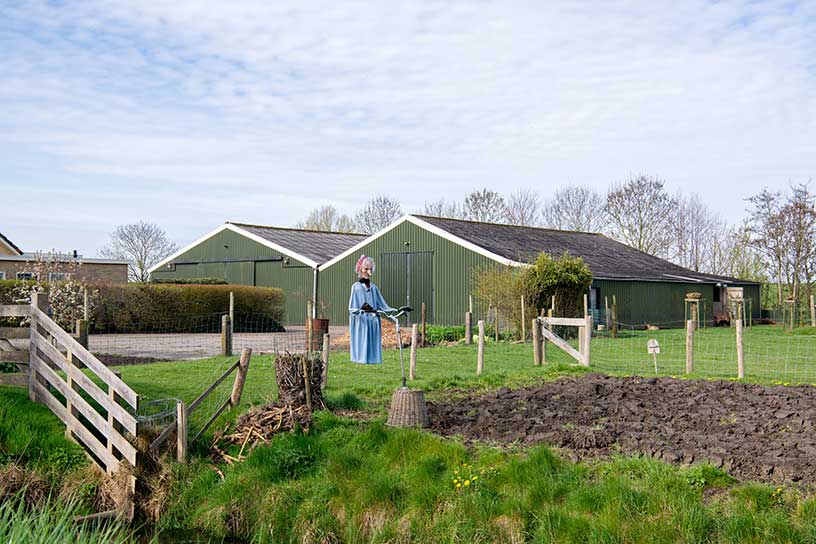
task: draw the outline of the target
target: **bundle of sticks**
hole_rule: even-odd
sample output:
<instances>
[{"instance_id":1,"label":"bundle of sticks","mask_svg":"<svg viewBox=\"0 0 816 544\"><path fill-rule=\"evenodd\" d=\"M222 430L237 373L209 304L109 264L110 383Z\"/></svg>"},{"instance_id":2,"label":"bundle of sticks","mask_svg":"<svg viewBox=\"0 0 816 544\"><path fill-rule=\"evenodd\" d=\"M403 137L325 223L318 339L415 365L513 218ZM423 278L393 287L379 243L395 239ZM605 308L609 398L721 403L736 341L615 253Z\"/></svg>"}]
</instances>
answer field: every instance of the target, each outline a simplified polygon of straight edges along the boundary
<instances>
[{"instance_id":1,"label":"bundle of sticks","mask_svg":"<svg viewBox=\"0 0 816 544\"><path fill-rule=\"evenodd\" d=\"M314 353L309 357L305 354L293 354L288 352L275 358L276 381L278 388L278 397L280 405L288 405L294 407L306 406L312 409L320 409L325 408L322 392L322 379L323 363L320 354Z\"/></svg>"},{"instance_id":2,"label":"bundle of sticks","mask_svg":"<svg viewBox=\"0 0 816 544\"><path fill-rule=\"evenodd\" d=\"M286 404L282 406L270 404L258 409L250 411L241 416L236 422L232 433L227 430L215 433L211 451L229 464L244 460L244 453L250 451L257 446L268 441L278 433L291 432L296 426L307 432L311 423L311 413L305 405L295 408ZM227 454L217 445L223 441L242 446L237 456Z\"/></svg>"}]
</instances>

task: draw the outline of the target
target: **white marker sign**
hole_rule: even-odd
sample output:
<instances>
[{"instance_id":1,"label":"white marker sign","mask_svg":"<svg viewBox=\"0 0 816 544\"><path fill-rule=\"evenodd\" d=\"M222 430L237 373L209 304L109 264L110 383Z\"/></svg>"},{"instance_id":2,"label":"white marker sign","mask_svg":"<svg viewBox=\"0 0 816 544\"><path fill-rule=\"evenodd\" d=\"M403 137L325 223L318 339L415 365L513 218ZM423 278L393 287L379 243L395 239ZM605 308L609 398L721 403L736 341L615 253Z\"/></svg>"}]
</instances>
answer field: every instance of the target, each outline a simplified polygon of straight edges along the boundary
<instances>
[{"instance_id":1,"label":"white marker sign","mask_svg":"<svg viewBox=\"0 0 816 544\"><path fill-rule=\"evenodd\" d=\"M649 339L647 345L648 353L651 354L659 354L660 352L660 347L658 341L655 339Z\"/></svg>"}]
</instances>

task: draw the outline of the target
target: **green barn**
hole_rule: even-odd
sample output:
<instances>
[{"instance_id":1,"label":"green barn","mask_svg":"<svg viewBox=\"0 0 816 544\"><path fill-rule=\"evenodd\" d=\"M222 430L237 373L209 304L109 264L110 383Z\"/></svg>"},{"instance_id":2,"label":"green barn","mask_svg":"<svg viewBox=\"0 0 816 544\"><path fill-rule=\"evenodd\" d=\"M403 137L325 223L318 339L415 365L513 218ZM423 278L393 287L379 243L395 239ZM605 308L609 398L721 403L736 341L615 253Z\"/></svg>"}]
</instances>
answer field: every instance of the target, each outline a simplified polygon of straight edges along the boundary
<instances>
[{"instance_id":1,"label":"green barn","mask_svg":"<svg viewBox=\"0 0 816 544\"><path fill-rule=\"evenodd\" d=\"M361 241L320 266L319 298L328 303L331 324L344 324L348 322L347 305L351 283L355 280L354 265L361 254L369 255L377 261L374 280L391 306L410 305L416 309L414 320L418 319L421 303L426 303L427 321L434 324L461 325L468 307L473 268L494 264L522 266L543 252L558 256L566 252L584 259L593 275L588 305L598 320L614 296L618 306L618 318L621 323L639 326L647 322L664 326L679 326L685 318L685 293L701 292L707 320L727 311L727 294L740 289L754 318L760 315L760 284L726 277L698 273L634 249L600 234L476 222L408 214L379 232ZM474 303L475 319L484 318L477 313L485 309Z\"/></svg>"},{"instance_id":2,"label":"green barn","mask_svg":"<svg viewBox=\"0 0 816 544\"><path fill-rule=\"evenodd\" d=\"M307 300L314 298L317 317L329 317L331 325L347 325L350 288L356 277L354 266L361 253L376 259L375 282L391 306L410 305L416 309L412 319L419 320L419 309L424 301L429 324L462 325L472 291L471 278L474 268L495 265L523 266L543 251L556 256L566 252L584 259L594 276L588 299L593 315L602 320L606 301L617 300L619 323L640 326L647 323L663 326L679 326L685 318L685 293L701 292L707 320L727 311L728 293L741 290L754 319L760 316L760 284L731 278L697 273L632 248L599 234L475 222L408 214L373 235L313 231L227 222L150 269L153 280L207 278L222 278L230 283L282 288L286 296L286 325L303 325ZM484 308L474 299L474 319L484 318Z\"/></svg>"},{"instance_id":3,"label":"green barn","mask_svg":"<svg viewBox=\"0 0 816 544\"><path fill-rule=\"evenodd\" d=\"M305 321L306 302L313 298L318 288L318 266L333 257L366 239L365 235L282 228L227 222L160 262L150 270L152 280L166 280L209 278L219 278L233 284L283 288L286 298L286 309L285 325L303 325Z\"/></svg>"}]
</instances>

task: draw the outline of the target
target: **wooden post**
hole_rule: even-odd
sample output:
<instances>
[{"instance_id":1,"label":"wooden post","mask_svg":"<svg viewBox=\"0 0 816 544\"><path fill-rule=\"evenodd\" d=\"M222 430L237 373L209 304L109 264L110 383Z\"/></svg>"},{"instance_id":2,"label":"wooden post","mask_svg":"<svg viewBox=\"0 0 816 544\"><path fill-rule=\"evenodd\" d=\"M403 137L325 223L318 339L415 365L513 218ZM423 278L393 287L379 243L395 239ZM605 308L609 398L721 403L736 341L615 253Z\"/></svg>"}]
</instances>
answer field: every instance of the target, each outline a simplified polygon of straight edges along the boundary
<instances>
[{"instance_id":1,"label":"wooden post","mask_svg":"<svg viewBox=\"0 0 816 544\"><path fill-rule=\"evenodd\" d=\"M232 356L232 338L230 317L227 315L222 316L221 338L222 356Z\"/></svg>"},{"instance_id":2,"label":"wooden post","mask_svg":"<svg viewBox=\"0 0 816 544\"><path fill-rule=\"evenodd\" d=\"M542 363L545 364L547 363L548 340L542 335L542 346L541 350L542 356ZM551 307L547 312L547 317L552 318L554 311ZM551 324L547 323L547 328L551 333L553 329Z\"/></svg>"},{"instance_id":3,"label":"wooden post","mask_svg":"<svg viewBox=\"0 0 816 544\"><path fill-rule=\"evenodd\" d=\"M244 348L241 353L234 383L230 398L230 404L231 408L236 408L240 402L249 366L252 353L252 348Z\"/></svg>"},{"instance_id":4,"label":"wooden post","mask_svg":"<svg viewBox=\"0 0 816 544\"><path fill-rule=\"evenodd\" d=\"M311 392L310 369L309 370L310 363L309 356L308 352L302 359L303 376L305 388L306 402L307 409L311 412L312 410L312 397Z\"/></svg>"},{"instance_id":5,"label":"wooden post","mask_svg":"<svg viewBox=\"0 0 816 544\"><path fill-rule=\"evenodd\" d=\"M177 401L177 461L181 463L186 462L188 440L187 417L187 409L183 401Z\"/></svg>"},{"instance_id":6,"label":"wooden post","mask_svg":"<svg viewBox=\"0 0 816 544\"><path fill-rule=\"evenodd\" d=\"M75 333L78 341L84 348L88 349L88 320L78 319L75 324Z\"/></svg>"},{"instance_id":7,"label":"wooden post","mask_svg":"<svg viewBox=\"0 0 816 544\"><path fill-rule=\"evenodd\" d=\"M495 340L498 344L499 340L499 315L498 308L497 305L494 309L494 317L495 323L494 321L495 333Z\"/></svg>"},{"instance_id":8,"label":"wooden post","mask_svg":"<svg viewBox=\"0 0 816 544\"><path fill-rule=\"evenodd\" d=\"M556 303L555 295L552 295L551 300L551 309L554 317L556 310L555 301Z\"/></svg>"},{"instance_id":9,"label":"wooden post","mask_svg":"<svg viewBox=\"0 0 816 544\"><path fill-rule=\"evenodd\" d=\"M526 342L526 327L525 304L524 297L525 296L521 295L521 340L523 343Z\"/></svg>"},{"instance_id":10,"label":"wooden post","mask_svg":"<svg viewBox=\"0 0 816 544\"><path fill-rule=\"evenodd\" d=\"M472 336L472 312L466 312L465 317L465 343L468 345L472 344L473 339Z\"/></svg>"},{"instance_id":11,"label":"wooden post","mask_svg":"<svg viewBox=\"0 0 816 544\"><path fill-rule=\"evenodd\" d=\"M585 335L583 356L584 356L583 366L589 367L591 362L591 341L593 320L592 316L588 315L585 318L585 325L583 329Z\"/></svg>"},{"instance_id":12,"label":"wooden post","mask_svg":"<svg viewBox=\"0 0 816 544\"><path fill-rule=\"evenodd\" d=\"M810 303L810 309L811 325L812 327L816 327L816 309L814 305L814 296L810 295L809 299Z\"/></svg>"},{"instance_id":13,"label":"wooden post","mask_svg":"<svg viewBox=\"0 0 816 544\"><path fill-rule=\"evenodd\" d=\"M306 323L307 327L306 342L306 350L307 356L313 349L313 319L312 321L313 304L312 300L307 300L307 310Z\"/></svg>"},{"instance_id":14,"label":"wooden post","mask_svg":"<svg viewBox=\"0 0 816 544\"><path fill-rule=\"evenodd\" d=\"M616 338L618 331L618 320L616 299L616 295L612 295L612 306L611 310L612 314L612 336Z\"/></svg>"},{"instance_id":15,"label":"wooden post","mask_svg":"<svg viewBox=\"0 0 816 544\"><path fill-rule=\"evenodd\" d=\"M609 310L608 296L604 296L605 310L605 329L608 330L610 329L610 313L609 315L610 308Z\"/></svg>"},{"instance_id":16,"label":"wooden post","mask_svg":"<svg viewBox=\"0 0 816 544\"><path fill-rule=\"evenodd\" d=\"M531 326L533 347L534 365L537 366L542 366L541 337L540 326L537 319L532 319Z\"/></svg>"},{"instance_id":17,"label":"wooden post","mask_svg":"<svg viewBox=\"0 0 816 544\"><path fill-rule=\"evenodd\" d=\"M325 333L323 339L323 365L321 383L321 389L325 390L327 384L328 370L330 350L330 333Z\"/></svg>"},{"instance_id":18,"label":"wooden post","mask_svg":"<svg viewBox=\"0 0 816 544\"><path fill-rule=\"evenodd\" d=\"M90 319L89 296L87 286L83 290L83 318L87 323Z\"/></svg>"},{"instance_id":19,"label":"wooden post","mask_svg":"<svg viewBox=\"0 0 816 544\"><path fill-rule=\"evenodd\" d=\"M32 344L30 351L29 368L29 397L32 402L37 402L37 395L33 384L36 382L42 385L47 385L45 379L34 370L35 366L33 358L36 354L36 350ZM49 294L41 292L36 292L31 294L31 306L37 308L48 315L49 309ZM45 329L39 327L37 319L32 316L30 326L33 335L34 330L47 336Z\"/></svg>"},{"instance_id":20,"label":"wooden post","mask_svg":"<svg viewBox=\"0 0 816 544\"><path fill-rule=\"evenodd\" d=\"M589 295L585 294L583 296L583 300L584 316L585 318L588 314L588 296Z\"/></svg>"},{"instance_id":21,"label":"wooden post","mask_svg":"<svg viewBox=\"0 0 816 544\"><path fill-rule=\"evenodd\" d=\"M735 320L736 330L737 358L738 366L738 378L742 380L745 376L743 342L743 323L742 319Z\"/></svg>"},{"instance_id":22,"label":"wooden post","mask_svg":"<svg viewBox=\"0 0 816 544\"><path fill-rule=\"evenodd\" d=\"M231 290L229 300L229 314L231 326L231 333L234 333L234 324L235 320L234 313L234 294Z\"/></svg>"},{"instance_id":23,"label":"wooden post","mask_svg":"<svg viewBox=\"0 0 816 544\"><path fill-rule=\"evenodd\" d=\"M478 337L477 360L477 369L476 374L478 375L482 374L484 365L484 357L485 335L485 324L484 320L479 320L477 324L478 326Z\"/></svg>"},{"instance_id":24,"label":"wooden post","mask_svg":"<svg viewBox=\"0 0 816 544\"><path fill-rule=\"evenodd\" d=\"M694 320L686 320L686 373L689 374L694 372L693 364L694 333L695 325Z\"/></svg>"},{"instance_id":25,"label":"wooden post","mask_svg":"<svg viewBox=\"0 0 816 544\"><path fill-rule=\"evenodd\" d=\"M424 301L421 305L421 321L422 329L421 344L424 348L426 345L426 305Z\"/></svg>"},{"instance_id":26,"label":"wooden post","mask_svg":"<svg viewBox=\"0 0 816 544\"><path fill-rule=\"evenodd\" d=\"M416 358L417 354L418 334L418 326L415 322L412 326L411 337L410 363L409 370L409 378L412 382L415 380Z\"/></svg>"},{"instance_id":27,"label":"wooden post","mask_svg":"<svg viewBox=\"0 0 816 544\"><path fill-rule=\"evenodd\" d=\"M473 302L472 295L468 295L468 312L472 314L473 312Z\"/></svg>"}]
</instances>

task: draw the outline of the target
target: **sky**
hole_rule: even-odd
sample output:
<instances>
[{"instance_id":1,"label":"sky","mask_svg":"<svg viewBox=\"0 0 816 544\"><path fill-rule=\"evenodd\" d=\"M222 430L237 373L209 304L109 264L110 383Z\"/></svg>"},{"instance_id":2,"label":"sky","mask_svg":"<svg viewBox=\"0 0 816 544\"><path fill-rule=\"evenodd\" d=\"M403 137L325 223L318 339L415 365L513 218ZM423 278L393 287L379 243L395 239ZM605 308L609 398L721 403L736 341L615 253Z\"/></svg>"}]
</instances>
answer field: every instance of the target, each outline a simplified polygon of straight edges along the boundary
<instances>
[{"instance_id":1,"label":"sky","mask_svg":"<svg viewBox=\"0 0 816 544\"><path fill-rule=\"evenodd\" d=\"M149 2L0 0L0 231L24 250L77 250L88 258L97 255L117 225L146 220L162 226L172 240L183 246L228 221L292 227L317 206L329 204L352 215L371 197L381 193L400 201L405 212L420 212L426 200L460 200L482 186L506 194L519 189L534 189L544 198L562 186L584 185L605 193L610 185L641 173L661 178L671 193L697 194L729 222L744 218L747 197L766 187L780 190L816 175L816 2L699 1L543 2L339 1L197 1Z\"/></svg>"}]
</instances>

